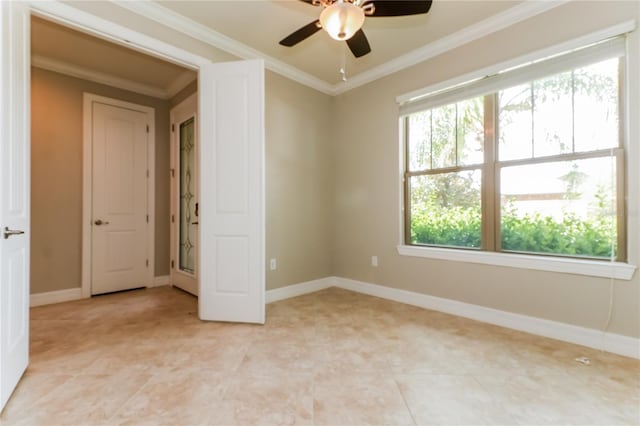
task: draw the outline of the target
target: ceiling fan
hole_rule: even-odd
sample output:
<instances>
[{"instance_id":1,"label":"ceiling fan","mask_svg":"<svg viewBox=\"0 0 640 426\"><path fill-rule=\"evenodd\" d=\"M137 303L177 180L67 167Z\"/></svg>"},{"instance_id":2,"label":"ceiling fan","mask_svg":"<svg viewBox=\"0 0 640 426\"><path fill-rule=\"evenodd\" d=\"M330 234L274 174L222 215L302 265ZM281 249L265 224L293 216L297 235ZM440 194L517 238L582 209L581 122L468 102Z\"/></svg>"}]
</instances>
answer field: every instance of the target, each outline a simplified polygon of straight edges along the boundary
<instances>
[{"instance_id":1,"label":"ceiling fan","mask_svg":"<svg viewBox=\"0 0 640 426\"><path fill-rule=\"evenodd\" d=\"M324 7L318 19L302 27L280 41L279 44L290 47L295 45L323 29L335 40L344 40L355 57L360 57L372 52L366 36L361 28L366 16L375 17L387 17L425 14L430 10L433 0L299 0L314 6Z\"/></svg>"}]
</instances>

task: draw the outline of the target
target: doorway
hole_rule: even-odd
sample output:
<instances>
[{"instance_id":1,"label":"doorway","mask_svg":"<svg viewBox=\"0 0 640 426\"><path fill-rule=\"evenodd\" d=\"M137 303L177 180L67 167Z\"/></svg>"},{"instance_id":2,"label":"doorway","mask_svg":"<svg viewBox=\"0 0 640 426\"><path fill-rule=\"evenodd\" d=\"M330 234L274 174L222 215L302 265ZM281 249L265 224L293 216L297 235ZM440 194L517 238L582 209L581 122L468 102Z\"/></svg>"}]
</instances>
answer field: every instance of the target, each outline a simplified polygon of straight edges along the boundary
<instances>
[{"instance_id":1,"label":"doorway","mask_svg":"<svg viewBox=\"0 0 640 426\"><path fill-rule=\"evenodd\" d=\"M170 284L170 177L170 137L169 114L176 92L193 80L189 90L195 91L195 72L105 41L44 19L32 17L31 42L32 66L32 174L32 261L31 274L32 292L42 296L68 295L70 299L135 287L147 287ZM118 139L125 145L128 137L135 137L146 138L148 143L138 146L134 144L115 151L117 144L104 145L94 153L91 140L108 137ZM110 115L91 130L94 109ZM108 199L92 198L92 193L109 191ZM92 176L100 170L110 175L94 181ZM128 213L131 207L136 211L133 216ZM129 223L122 222L128 215Z\"/></svg>"}]
</instances>

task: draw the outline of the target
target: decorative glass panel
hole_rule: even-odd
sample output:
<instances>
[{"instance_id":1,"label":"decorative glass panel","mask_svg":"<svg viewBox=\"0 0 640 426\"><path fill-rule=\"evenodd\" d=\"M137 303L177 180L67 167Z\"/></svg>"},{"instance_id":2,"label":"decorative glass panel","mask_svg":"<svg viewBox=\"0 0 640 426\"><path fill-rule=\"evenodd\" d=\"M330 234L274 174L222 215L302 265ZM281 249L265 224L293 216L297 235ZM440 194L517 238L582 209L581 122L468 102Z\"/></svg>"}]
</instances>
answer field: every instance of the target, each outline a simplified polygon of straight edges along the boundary
<instances>
[{"instance_id":1,"label":"decorative glass panel","mask_svg":"<svg viewBox=\"0 0 640 426\"><path fill-rule=\"evenodd\" d=\"M179 243L179 270L193 274L195 271L195 247L196 225L194 222L197 222L196 211L195 189L194 185L195 181L194 170L195 160L194 127L194 119L192 118L180 124L180 169L179 178L180 182Z\"/></svg>"}]
</instances>

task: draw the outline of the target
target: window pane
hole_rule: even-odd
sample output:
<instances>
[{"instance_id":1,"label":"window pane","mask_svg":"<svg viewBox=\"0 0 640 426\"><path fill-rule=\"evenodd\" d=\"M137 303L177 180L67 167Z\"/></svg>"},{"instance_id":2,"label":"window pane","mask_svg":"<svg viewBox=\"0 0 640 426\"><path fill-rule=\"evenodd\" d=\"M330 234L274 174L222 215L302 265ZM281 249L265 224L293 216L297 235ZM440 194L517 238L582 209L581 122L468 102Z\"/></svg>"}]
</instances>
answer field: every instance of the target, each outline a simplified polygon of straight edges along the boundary
<instances>
[{"instance_id":1,"label":"window pane","mask_svg":"<svg viewBox=\"0 0 640 426\"><path fill-rule=\"evenodd\" d=\"M618 79L618 59L616 58L575 70L575 150L579 152L615 147L619 146Z\"/></svg>"},{"instance_id":2,"label":"window pane","mask_svg":"<svg viewBox=\"0 0 640 426\"><path fill-rule=\"evenodd\" d=\"M533 154L532 117L532 107L531 84L523 84L525 85L516 86L499 92L499 114L498 118L499 122L499 141L498 154L501 161L527 158L531 158Z\"/></svg>"},{"instance_id":3,"label":"window pane","mask_svg":"<svg viewBox=\"0 0 640 426\"><path fill-rule=\"evenodd\" d=\"M432 144L433 168L439 168L455 166L456 162L456 104L452 104L432 109Z\"/></svg>"},{"instance_id":4,"label":"window pane","mask_svg":"<svg viewBox=\"0 0 640 426\"><path fill-rule=\"evenodd\" d=\"M410 115L409 118L408 140L409 156L409 170L413 171L426 170L431 168L431 111L424 111Z\"/></svg>"},{"instance_id":5,"label":"window pane","mask_svg":"<svg viewBox=\"0 0 640 426\"><path fill-rule=\"evenodd\" d=\"M538 80L534 82L534 112L533 117L534 139L534 156L539 157L573 152L573 120L572 97L572 72L567 72L543 79Z\"/></svg>"},{"instance_id":6,"label":"window pane","mask_svg":"<svg viewBox=\"0 0 640 426\"><path fill-rule=\"evenodd\" d=\"M457 133L458 165L466 165L481 164L484 160L483 155L484 133L484 100L482 96L457 103Z\"/></svg>"},{"instance_id":7,"label":"window pane","mask_svg":"<svg viewBox=\"0 0 640 426\"><path fill-rule=\"evenodd\" d=\"M411 244L422 244L479 248L481 244L481 170L473 170L454 173L448 173L410 177L410 188Z\"/></svg>"},{"instance_id":8,"label":"window pane","mask_svg":"<svg viewBox=\"0 0 640 426\"><path fill-rule=\"evenodd\" d=\"M500 177L502 250L610 258L612 249L617 247L615 168L615 156L591 159L508 167L502 168Z\"/></svg>"}]
</instances>

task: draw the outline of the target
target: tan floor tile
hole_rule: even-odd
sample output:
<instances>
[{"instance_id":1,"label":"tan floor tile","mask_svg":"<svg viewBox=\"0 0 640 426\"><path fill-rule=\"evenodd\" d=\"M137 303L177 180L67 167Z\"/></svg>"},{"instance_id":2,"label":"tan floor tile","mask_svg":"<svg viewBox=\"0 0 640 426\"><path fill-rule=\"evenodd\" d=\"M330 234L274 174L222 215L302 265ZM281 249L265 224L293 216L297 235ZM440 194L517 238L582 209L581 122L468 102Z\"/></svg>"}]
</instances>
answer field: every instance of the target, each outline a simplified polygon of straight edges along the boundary
<instances>
[{"instance_id":1,"label":"tan floor tile","mask_svg":"<svg viewBox=\"0 0 640 426\"><path fill-rule=\"evenodd\" d=\"M145 374L121 374L108 375L79 375L67 381L46 396L40 399L22 416L8 424L27 425L104 425L128 399L141 389L144 384L149 380L150 376Z\"/></svg>"},{"instance_id":2,"label":"tan floor tile","mask_svg":"<svg viewBox=\"0 0 640 426\"><path fill-rule=\"evenodd\" d=\"M579 425L609 425L628 424L628 414L621 411L618 403L608 404L598 396L598 391L592 387L586 385L583 381L571 376L477 376L479 382L517 423L525 425L531 424L548 425L566 424Z\"/></svg>"},{"instance_id":3,"label":"tan floor tile","mask_svg":"<svg viewBox=\"0 0 640 426\"><path fill-rule=\"evenodd\" d=\"M119 409L117 413L109 420L109 424L126 425L203 425L211 423L210 417L215 414L215 407L222 399L226 386L225 377L219 371L209 370L180 369L170 373L156 375Z\"/></svg>"},{"instance_id":4,"label":"tan floor tile","mask_svg":"<svg viewBox=\"0 0 640 426\"><path fill-rule=\"evenodd\" d=\"M299 374L293 373L274 377L261 377L239 376L230 380L222 402L209 419L212 425L314 425L313 412L313 376L309 374Z\"/></svg>"},{"instance_id":5,"label":"tan floor tile","mask_svg":"<svg viewBox=\"0 0 640 426\"><path fill-rule=\"evenodd\" d=\"M2 413L2 417L0 417L0 424L8 424L19 420L35 405L37 401L53 392L62 385L74 376L69 375L49 374L38 374L26 373L21 380L11 397L8 404Z\"/></svg>"},{"instance_id":6,"label":"tan floor tile","mask_svg":"<svg viewBox=\"0 0 640 426\"><path fill-rule=\"evenodd\" d=\"M413 425L414 421L404 401L396 383L391 375L336 375L316 374L314 398L314 417L316 425Z\"/></svg>"},{"instance_id":7,"label":"tan floor tile","mask_svg":"<svg viewBox=\"0 0 640 426\"><path fill-rule=\"evenodd\" d=\"M305 424L328 425L405 424L452 424L576 424L581 425L640 424L640 361L449 315L333 288L268 305L265 326L200 321L197 317L197 299L169 286L97 297L86 300L32 308L30 369L0 418L2 424L82 425L109 424L220 424ZM592 362L588 366L575 362L577 356L588 356Z\"/></svg>"},{"instance_id":8,"label":"tan floor tile","mask_svg":"<svg viewBox=\"0 0 640 426\"><path fill-rule=\"evenodd\" d=\"M514 423L514 419L504 412L502 408L480 384L472 376L454 375L401 375L394 376L417 425L487 425L491 424L506 425Z\"/></svg>"},{"instance_id":9,"label":"tan floor tile","mask_svg":"<svg viewBox=\"0 0 640 426\"><path fill-rule=\"evenodd\" d=\"M272 342L259 341L252 343L247 351L243 360L238 369L238 374L254 376L282 376L291 373L311 373L314 366L313 350L310 344L289 344L285 341L276 341Z\"/></svg>"}]
</instances>

